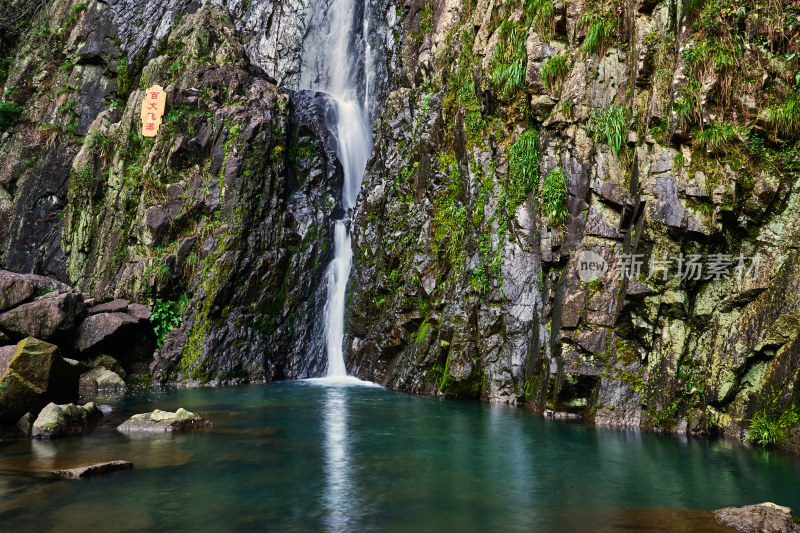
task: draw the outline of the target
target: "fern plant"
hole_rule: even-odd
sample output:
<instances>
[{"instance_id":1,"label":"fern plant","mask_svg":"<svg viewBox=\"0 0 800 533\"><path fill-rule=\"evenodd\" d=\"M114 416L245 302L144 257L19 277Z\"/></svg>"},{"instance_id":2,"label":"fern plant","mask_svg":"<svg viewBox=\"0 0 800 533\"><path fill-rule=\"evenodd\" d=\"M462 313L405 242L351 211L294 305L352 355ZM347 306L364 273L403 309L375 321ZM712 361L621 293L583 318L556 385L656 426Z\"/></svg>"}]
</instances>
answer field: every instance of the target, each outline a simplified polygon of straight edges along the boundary
<instances>
[{"instance_id":1,"label":"fern plant","mask_svg":"<svg viewBox=\"0 0 800 533\"><path fill-rule=\"evenodd\" d=\"M184 293L175 301L157 299L154 304L151 315L151 320L156 338L157 347L161 348L168 334L174 329L180 326L182 322L184 313L189 302L188 295Z\"/></svg>"},{"instance_id":2,"label":"fern plant","mask_svg":"<svg viewBox=\"0 0 800 533\"><path fill-rule=\"evenodd\" d=\"M748 426L748 433L745 439L755 442L760 445L765 446L779 445L786 441L787 435L785 430L797 424L800 419L800 415L795 405L791 405L790 408L783 412L780 417L776 418L766 410L758 411L750 420Z\"/></svg>"}]
</instances>

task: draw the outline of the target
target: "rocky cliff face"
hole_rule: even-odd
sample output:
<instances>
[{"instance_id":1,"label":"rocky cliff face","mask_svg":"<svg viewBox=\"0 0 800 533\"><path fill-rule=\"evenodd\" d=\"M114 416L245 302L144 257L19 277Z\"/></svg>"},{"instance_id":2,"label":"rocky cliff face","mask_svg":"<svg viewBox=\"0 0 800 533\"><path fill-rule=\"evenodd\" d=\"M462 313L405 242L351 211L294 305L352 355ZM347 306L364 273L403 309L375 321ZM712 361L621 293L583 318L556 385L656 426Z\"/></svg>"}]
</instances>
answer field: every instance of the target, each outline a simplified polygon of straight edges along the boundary
<instances>
[{"instance_id":1,"label":"rocky cliff face","mask_svg":"<svg viewBox=\"0 0 800 533\"><path fill-rule=\"evenodd\" d=\"M800 13L789 1L600 2L408 0L367 2L374 72L368 73L376 121L374 149L352 224L355 256L349 303L348 367L352 373L403 390L526 404L537 410L571 411L599 423L736 433L755 414L769 421L790 420L798 395L796 215L800 94L798 86ZM325 95L296 91L312 14L309 2L95 0L85 3L11 2L30 18L3 37L0 191L2 267L58 278L101 300L117 297L170 305L184 314L182 324L169 335L150 369L156 379L236 381L302 377L322 374L325 364L320 314L324 305L323 273L331 254L331 217L340 215L341 169L329 129L330 108ZM154 141L139 137L139 111L144 89L156 82L168 89L166 120ZM632 255L642 262L641 273L619 279ZM605 266L602 277L584 276L588 257ZM713 258L728 271L706 278ZM705 270L680 276L691 258Z\"/></svg>"},{"instance_id":2,"label":"rocky cliff face","mask_svg":"<svg viewBox=\"0 0 800 533\"><path fill-rule=\"evenodd\" d=\"M403 390L480 398L581 414L595 423L737 433L753 415L790 424L798 401L796 216L798 157L798 12L790 3L672 2L563 3L549 1L412 2L404 20L402 85L391 94L376 130L376 142L357 213L349 363L358 375ZM590 253L608 268L604 275L581 278L581 261ZM619 278L632 256L642 262L641 273ZM704 270L686 272L691 258Z\"/></svg>"}]
</instances>

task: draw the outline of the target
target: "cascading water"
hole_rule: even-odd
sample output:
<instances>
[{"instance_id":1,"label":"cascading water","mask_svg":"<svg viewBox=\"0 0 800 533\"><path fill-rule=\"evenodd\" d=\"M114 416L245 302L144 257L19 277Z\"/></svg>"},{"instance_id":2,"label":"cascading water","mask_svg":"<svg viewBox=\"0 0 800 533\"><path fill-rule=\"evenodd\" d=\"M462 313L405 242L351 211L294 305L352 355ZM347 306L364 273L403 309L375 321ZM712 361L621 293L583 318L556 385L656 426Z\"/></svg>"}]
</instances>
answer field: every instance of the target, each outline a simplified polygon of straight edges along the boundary
<instances>
[{"instance_id":1,"label":"cascading water","mask_svg":"<svg viewBox=\"0 0 800 533\"><path fill-rule=\"evenodd\" d=\"M328 295L324 313L328 366L327 377L342 377L347 375L343 355L344 323L346 290L352 263L352 248L349 224L351 211L355 206L363 175L371 149L371 139L369 89L370 53L367 38L367 4L357 4L356 0L321 0L319 6L314 6L304 47L304 55L300 81L300 88L328 93L335 107L336 123L334 130L337 140L337 154L343 168L344 179L341 199L344 217L334 222L334 257L327 270Z\"/></svg>"}]
</instances>

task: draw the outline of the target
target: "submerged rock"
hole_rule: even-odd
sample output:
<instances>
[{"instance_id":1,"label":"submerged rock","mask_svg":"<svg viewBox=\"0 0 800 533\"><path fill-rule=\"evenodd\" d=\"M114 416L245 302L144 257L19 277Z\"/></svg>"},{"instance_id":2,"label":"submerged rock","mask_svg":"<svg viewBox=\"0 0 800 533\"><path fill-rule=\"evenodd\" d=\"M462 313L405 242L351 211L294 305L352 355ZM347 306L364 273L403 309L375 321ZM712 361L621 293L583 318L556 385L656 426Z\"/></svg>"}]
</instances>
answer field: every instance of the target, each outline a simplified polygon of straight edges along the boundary
<instances>
[{"instance_id":1,"label":"submerged rock","mask_svg":"<svg viewBox=\"0 0 800 533\"><path fill-rule=\"evenodd\" d=\"M116 471L133 469L133 463L123 460L118 460L109 462L90 465L69 469L61 470L54 472L58 476L71 479L75 479L84 478Z\"/></svg>"},{"instance_id":2,"label":"submerged rock","mask_svg":"<svg viewBox=\"0 0 800 533\"><path fill-rule=\"evenodd\" d=\"M790 508L777 505L769 502L736 508L732 507L716 510L714 514L717 520L724 525L744 532L753 533L767 532L772 533L779 533L800 532L800 523L793 522L793 515Z\"/></svg>"},{"instance_id":3,"label":"submerged rock","mask_svg":"<svg viewBox=\"0 0 800 533\"><path fill-rule=\"evenodd\" d=\"M77 399L78 387L78 373L62 357L57 346L32 338L19 341L13 354L0 353L0 419L15 420L30 411L36 412L49 402L67 403Z\"/></svg>"},{"instance_id":4,"label":"submerged rock","mask_svg":"<svg viewBox=\"0 0 800 533\"><path fill-rule=\"evenodd\" d=\"M211 423L199 415L190 412L180 407L176 412L169 412L158 410L152 412L135 415L118 427L117 430L124 433L145 432L151 432L156 433L163 432L184 431L210 427Z\"/></svg>"},{"instance_id":5,"label":"submerged rock","mask_svg":"<svg viewBox=\"0 0 800 533\"><path fill-rule=\"evenodd\" d=\"M91 427L97 422L103 418L103 413L90 401L83 406L72 404L59 405L52 403L48 404L40 413L33 425L32 434L33 438L54 438L83 432Z\"/></svg>"}]
</instances>

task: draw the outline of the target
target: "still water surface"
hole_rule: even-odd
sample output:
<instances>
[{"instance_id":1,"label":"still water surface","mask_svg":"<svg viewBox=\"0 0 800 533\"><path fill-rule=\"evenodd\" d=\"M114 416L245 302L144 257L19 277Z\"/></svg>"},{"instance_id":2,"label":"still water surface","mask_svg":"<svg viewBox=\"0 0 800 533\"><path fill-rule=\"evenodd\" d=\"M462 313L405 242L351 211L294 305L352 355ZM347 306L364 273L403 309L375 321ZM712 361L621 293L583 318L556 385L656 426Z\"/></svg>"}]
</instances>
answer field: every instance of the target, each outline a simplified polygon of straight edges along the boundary
<instances>
[{"instance_id":1,"label":"still water surface","mask_svg":"<svg viewBox=\"0 0 800 533\"><path fill-rule=\"evenodd\" d=\"M522 409L411 396L376 387L327 386L312 382L287 382L227 388L141 390L107 402L115 408L103 424L87 435L49 442L24 440L0 443L0 529L4 531L262 531L544 531L717 530L707 510L770 501L800 509L800 466L793 458L724 440L687 439L629 431L595 429L576 423L544 419ZM129 436L116 433L114 427L131 414L158 409L174 410L180 407L203 414L215 423L213 430L170 436ZM116 459L132 460L135 469L86 480L54 480L42 474L60 468Z\"/></svg>"}]
</instances>

